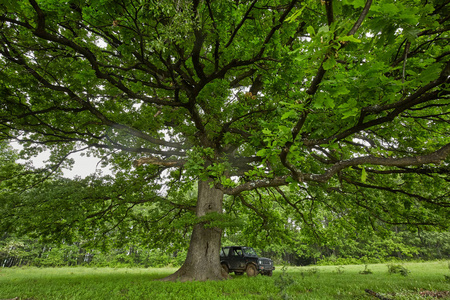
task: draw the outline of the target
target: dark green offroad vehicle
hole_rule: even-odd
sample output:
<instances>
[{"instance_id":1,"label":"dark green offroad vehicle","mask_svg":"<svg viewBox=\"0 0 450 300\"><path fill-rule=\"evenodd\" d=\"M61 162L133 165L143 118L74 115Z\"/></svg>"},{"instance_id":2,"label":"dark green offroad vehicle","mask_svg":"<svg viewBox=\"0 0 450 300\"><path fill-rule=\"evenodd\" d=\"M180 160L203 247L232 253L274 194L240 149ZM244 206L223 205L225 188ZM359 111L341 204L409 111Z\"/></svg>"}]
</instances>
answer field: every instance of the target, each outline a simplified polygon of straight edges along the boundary
<instances>
[{"instance_id":1,"label":"dark green offroad vehicle","mask_svg":"<svg viewBox=\"0 0 450 300\"><path fill-rule=\"evenodd\" d=\"M231 246L229 247L223 247L220 256L221 264L224 270L228 273L233 272L237 275L242 275L245 271L247 274L250 278L259 274L270 276L272 276L272 272L275 268L271 259L267 258L259 257L253 248L249 247L235 246Z\"/></svg>"}]
</instances>

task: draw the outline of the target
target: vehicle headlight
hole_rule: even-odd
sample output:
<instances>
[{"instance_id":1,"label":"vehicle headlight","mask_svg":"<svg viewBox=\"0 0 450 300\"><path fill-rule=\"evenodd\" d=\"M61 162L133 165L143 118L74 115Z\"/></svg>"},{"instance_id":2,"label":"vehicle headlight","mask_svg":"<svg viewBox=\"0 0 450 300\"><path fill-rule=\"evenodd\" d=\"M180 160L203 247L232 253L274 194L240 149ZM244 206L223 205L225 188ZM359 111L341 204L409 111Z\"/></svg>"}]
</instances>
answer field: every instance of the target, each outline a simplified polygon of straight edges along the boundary
<instances>
[{"instance_id":1,"label":"vehicle headlight","mask_svg":"<svg viewBox=\"0 0 450 300\"><path fill-rule=\"evenodd\" d=\"M262 261L260 259L259 264L262 265Z\"/></svg>"}]
</instances>

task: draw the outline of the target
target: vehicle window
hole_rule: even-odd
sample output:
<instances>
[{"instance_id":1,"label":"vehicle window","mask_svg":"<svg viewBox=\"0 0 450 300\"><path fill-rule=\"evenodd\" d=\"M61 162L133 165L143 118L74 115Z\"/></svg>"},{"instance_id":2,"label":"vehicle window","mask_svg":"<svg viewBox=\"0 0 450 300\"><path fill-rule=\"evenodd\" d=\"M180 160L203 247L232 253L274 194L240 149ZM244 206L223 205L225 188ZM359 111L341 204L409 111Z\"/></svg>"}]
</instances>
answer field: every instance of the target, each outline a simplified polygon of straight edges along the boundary
<instances>
[{"instance_id":1,"label":"vehicle window","mask_svg":"<svg viewBox=\"0 0 450 300\"><path fill-rule=\"evenodd\" d=\"M248 248L244 248L244 252L246 255L257 256L257 255L256 251L253 248L249 247Z\"/></svg>"},{"instance_id":2,"label":"vehicle window","mask_svg":"<svg viewBox=\"0 0 450 300\"><path fill-rule=\"evenodd\" d=\"M235 249L234 253L235 252L234 256L235 255L238 256L242 256L242 250L240 249Z\"/></svg>"},{"instance_id":3,"label":"vehicle window","mask_svg":"<svg viewBox=\"0 0 450 300\"><path fill-rule=\"evenodd\" d=\"M222 254L220 255L224 256L228 256L229 254L229 252L230 248L222 248Z\"/></svg>"}]
</instances>

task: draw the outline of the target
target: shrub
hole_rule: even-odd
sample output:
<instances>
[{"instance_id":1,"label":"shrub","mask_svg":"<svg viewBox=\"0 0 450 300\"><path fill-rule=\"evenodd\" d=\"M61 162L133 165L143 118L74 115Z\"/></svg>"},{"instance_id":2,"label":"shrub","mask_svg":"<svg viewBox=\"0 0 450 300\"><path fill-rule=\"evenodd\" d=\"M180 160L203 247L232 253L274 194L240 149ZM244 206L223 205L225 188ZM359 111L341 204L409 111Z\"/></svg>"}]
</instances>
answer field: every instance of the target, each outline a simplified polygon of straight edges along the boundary
<instances>
[{"instance_id":1,"label":"shrub","mask_svg":"<svg viewBox=\"0 0 450 300\"><path fill-rule=\"evenodd\" d=\"M366 275L371 274L373 273L371 269L369 269L367 264L366 263L365 268L364 270L359 272L361 274Z\"/></svg>"},{"instance_id":2,"label":"shrub","mask_svg":"<svg viewBox=\"0 0 450 300\"><path fill-rule=\"evenodd\" d=\"M388 266L387 264L389 274L395 274L397 273L402 275L403 276L409 276L407 275L411 272L407 268L401 265L397 264L389 264Z\"/></svg>"}]
</instances>

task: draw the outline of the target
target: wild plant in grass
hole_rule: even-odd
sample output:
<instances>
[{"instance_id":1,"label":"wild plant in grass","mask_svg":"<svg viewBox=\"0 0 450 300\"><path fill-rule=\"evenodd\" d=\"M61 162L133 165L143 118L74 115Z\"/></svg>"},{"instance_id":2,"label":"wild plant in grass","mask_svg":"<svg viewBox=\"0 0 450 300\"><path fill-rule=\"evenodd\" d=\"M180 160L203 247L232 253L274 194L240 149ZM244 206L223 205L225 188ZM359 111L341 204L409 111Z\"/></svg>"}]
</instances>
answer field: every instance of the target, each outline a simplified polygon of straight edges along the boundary
<instances>
[{"instance_id":1,"label":"wild plant in grass","mask_svg":"<svg viewBox=\"0 0 450 300\"><path fill-rule=\"evenodd\" d=\"M406 277L407 276L408 276L411 271L406 268L407 267L402 267L399 272L401 275Z\"/></svg>"},{"instance_id":2,"label":"wild plant in grass","mask_svg":"<svg viewBox=\"0 0 450 300\"><path fill-rule=\"evenodd\" d=\"M280 290L279 294L281 299L285 300L293 298L288 294L288 288L295 283L295 281L289 273L287 273L287 267L283 265L281 275L274 281L274 285L280 289Z\"/></svg>"},{"instance_id":3,"label":"wild plant in grass","mask_svg":"<svg viewBox=\"0 0 450 300\"><path fill-rule=\"evenodd\" d=\"M311 275L315 275L317 274L318 276L319 270L319 269L315 267L313 268L311 268L306 271Z\"/></svg>"},{"instance_id":4,"label":"wild plant in grass","mask_svg":"<svg viewBox=\"0 0 450 300\"><path fill-rule=\"evenodd\" d=\"M338 274L343 274L344 272L344 267L342 266L338 266L337 268L336 266L336 271L332 272Z\"/></svg>"},{"instance_id":5,"label":"wild plant in grass","mask_svg":"<svg viewBox=\"0 0 450 300\"><path fill-rule=\"evenodd\" d=\"M371 269L369 269L367 264L365 264L365 268L364 270L359 272L361 274L366 275L371 274L373 273Z\"/></svg>"},{"instance_id":6,"label":"wild plant in grass","mask_svg":"<svg viewBox=\"0 0 450 300\"><path fill-rule=\"evenodd\" d=\"M444 275L445 281L450 283L450 276L448 275ZM448 263L448 268L450 271L450 260Z\"/></svg>"},{"instance_id":7,"label":"wild plant in grass","mask_svg":"<svg viewBox=\"0 0 450 300\"><path fill-rule=\"evenodd\" d=\"M305 272L302 270L300 273L300 274L303 280L305 277Z\"/></svg>"},{"instance_id":8,"label":"wild plant in grass","mask_svg":"<svg viewBox=\"0 0 450 300\"><path fill-rule=\"evenodd\" d=\"M397 264L389 264L388 266L387 264L389 274L393 274L397 273L402 275L403 276L408 276L408 275L411 271L409 270L405 267L401 265Z\"/></svg>"}]
</instances>

